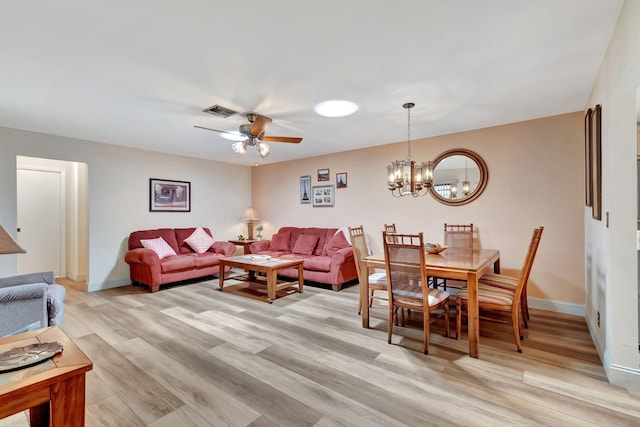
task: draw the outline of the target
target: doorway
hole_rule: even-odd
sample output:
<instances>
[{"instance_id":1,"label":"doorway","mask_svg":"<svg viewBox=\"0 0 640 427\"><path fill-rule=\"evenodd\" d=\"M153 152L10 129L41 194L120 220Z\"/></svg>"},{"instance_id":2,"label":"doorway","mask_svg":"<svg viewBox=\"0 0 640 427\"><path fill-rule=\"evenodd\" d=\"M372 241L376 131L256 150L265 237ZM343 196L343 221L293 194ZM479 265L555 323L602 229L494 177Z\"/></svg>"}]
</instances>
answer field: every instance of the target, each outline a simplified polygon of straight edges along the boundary
<instances>
[{"instance_id":1,"label":"doorway","mask_svg":"<svg viewBox=\"0 0 640 427\"><path fill-rule=\"evenodd\" d=\"M19 274L41 271L53 271L57 277L67 277L75 281L86 281L88 273L88 225L87 192L88 169L85 163L16 156L18 243L28 252L18 257L17 270Z\"/></svg>"}]
</instances>

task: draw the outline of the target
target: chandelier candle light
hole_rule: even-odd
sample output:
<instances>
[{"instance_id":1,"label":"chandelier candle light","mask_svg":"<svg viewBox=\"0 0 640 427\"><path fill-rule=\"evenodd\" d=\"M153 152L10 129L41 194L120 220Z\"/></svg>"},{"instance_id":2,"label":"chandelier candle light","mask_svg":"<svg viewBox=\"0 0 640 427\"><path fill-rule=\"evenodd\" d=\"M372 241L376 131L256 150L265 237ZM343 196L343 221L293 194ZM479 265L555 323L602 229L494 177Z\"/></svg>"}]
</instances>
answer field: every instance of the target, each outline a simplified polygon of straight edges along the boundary
<instances>
[{"instance_id":1,"label":"chandelier candle light","mask_svg":"<svg viewBox=\"0 0 640 427\"><path fill-rule=\"evenodd\" d=\"M412 160L411 153L411 133L410 110L416 105L413 103L404 103L403 108L407 109L408 117L408 152L406 160L396 160L387 166L388 188L392 193L394 197L401 197L409 195L416 197L426 195L433 181L433 162L425 162L419 164ZM422 189L425 192L421 193Z\"/></svg>"}]
</instances>

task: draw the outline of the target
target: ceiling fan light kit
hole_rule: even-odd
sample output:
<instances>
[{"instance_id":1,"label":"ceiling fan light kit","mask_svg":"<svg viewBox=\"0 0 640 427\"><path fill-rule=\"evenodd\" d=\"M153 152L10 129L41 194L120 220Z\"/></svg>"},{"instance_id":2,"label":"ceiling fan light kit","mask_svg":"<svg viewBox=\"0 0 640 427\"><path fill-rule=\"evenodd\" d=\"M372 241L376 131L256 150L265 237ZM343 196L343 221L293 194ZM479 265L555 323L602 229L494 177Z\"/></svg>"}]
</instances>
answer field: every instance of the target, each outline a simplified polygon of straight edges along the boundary
<instances>
[{"instance_id":1,"label":"ceiling fan light kit","mask_svg":"<svg viewBox=\"0 0 640 427\"><path fill-rule=\"evenodd\" d=\"M239 130L236 132L225 131L199 126L193 126L197 128L218 132L226 139L237 141L232 146L232 150L238 155L243 156L247 151L247 147L256 147L257 151L261 158L266 158L270 152L270 145L263 141L273 142L296 143L300 143L303 138L297 137L265 136L265 129L273 122L271 118L255 113L247 113L246 116L249 122L239 126Z\"/></svg>"}]
</instances>

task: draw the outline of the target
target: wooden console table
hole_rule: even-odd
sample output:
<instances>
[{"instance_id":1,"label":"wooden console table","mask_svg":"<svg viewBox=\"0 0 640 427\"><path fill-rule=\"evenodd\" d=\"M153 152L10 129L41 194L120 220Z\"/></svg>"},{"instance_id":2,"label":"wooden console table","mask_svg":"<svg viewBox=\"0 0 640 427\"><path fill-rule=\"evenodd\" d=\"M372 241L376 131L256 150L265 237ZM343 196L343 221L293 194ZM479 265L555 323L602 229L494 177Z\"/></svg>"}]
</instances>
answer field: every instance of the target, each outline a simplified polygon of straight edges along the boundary
<instances>
[{"instance_id":1,"label":"wooden console table","mask_svg":"<svg viewBox=\"0 0 640 427\"><path fill-rule=\"evenodd\" d=\"M45 362L9 372L0 373L0 419L28 409L30 410L30 426L77 427L85 426L85 374L93 368L92 361L57 327L50 327L16 335L0 338L0 352L32 344L47 342L57 342L63 345L63 351Z\"/></svg>"}]
</instances>

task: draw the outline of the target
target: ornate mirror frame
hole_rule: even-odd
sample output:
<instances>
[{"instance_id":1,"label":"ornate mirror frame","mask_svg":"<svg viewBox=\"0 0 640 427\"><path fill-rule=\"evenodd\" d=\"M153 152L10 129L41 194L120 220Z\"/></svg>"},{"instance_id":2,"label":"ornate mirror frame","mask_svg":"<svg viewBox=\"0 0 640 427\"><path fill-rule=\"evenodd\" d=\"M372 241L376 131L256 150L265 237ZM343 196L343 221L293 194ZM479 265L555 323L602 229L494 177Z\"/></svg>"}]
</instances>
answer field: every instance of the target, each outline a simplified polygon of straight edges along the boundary
<instances>
[{"instance_id":1,"label":"ornate mirror frame","mask_svg":"<svg viewBox=\"0 0 640 427\"><path fill-rule=\"evenodd\" d=\"M434 179L438 164L448 157L458 155L465 156L474 161L478 168L480 176L477 187L467 197L456 199L447 199L443 197L437 192L433 186L429 186L429 193L440 203L451 206L457 206L467 204L471 202L480 196L486 187L489 177L488 169L484 160L476 153L467 149L454 149L443 152L433 162Z\"/></svg>"}]
</instances>

